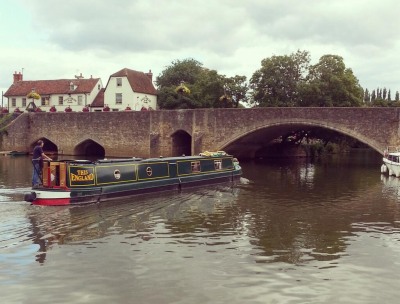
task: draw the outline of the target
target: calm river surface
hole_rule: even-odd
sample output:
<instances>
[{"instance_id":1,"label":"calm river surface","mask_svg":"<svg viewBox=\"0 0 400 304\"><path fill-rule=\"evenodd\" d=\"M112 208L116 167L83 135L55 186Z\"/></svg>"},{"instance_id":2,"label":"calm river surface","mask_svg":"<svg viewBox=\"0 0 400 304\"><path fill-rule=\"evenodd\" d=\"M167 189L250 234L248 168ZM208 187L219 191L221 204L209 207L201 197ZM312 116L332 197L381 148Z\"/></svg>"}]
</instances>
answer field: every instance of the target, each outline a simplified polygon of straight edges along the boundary
<instances>
[{"instance_id":1,"label":"calm river surface","mask_svg":"<svg viewBox=\"0 0 400 304\"><path fill-rule=\"evenodd\" d=\"M233 188L225 186L143 198L132 198L117 202L83 207L47 207L33 206L23 201L23 195L29 188L31 177L30 158L0 156L0 303L234 303L400 303L400 181L396 178L383 178L380 173L380 157L374 153L360 152L340 157L334 157L310 163L303 160L242 163L244 175L251 182Z\"/></svg>"}]
</instances>

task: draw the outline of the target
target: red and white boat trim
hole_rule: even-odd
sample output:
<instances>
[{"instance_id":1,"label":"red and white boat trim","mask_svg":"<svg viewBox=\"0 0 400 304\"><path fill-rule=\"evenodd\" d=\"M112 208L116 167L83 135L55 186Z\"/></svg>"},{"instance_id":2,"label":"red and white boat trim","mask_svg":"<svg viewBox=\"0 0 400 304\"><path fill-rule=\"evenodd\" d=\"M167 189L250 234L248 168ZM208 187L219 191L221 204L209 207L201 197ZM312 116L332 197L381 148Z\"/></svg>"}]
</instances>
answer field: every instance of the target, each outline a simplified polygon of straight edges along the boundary
<instances>
[{"instance_id":1,"label":"red and white boat trim","mask_svg":"<svg viewBox=\"0 0 400 304\"><path fill-rule=\"evenodd\" d=\"M47 205L45 206L54 205L52 206L59 205L69 205L70 203L71 192L69 191L48 191L35 190L36 198L33 202L33 204L38 205Z\"/></svg>"}]
</instances>

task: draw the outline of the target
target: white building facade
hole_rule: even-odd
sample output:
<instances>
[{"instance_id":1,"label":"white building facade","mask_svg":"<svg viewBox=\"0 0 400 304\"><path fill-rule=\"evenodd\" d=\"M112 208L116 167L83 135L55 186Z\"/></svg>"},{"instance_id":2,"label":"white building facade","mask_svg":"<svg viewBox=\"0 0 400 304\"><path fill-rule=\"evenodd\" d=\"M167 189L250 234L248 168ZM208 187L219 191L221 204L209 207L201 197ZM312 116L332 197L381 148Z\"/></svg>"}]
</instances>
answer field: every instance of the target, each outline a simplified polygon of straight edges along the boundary
<instances>
[{"instance_id":1,"label":"white building facade","mask_svg":"<svg viewBox=\"0 0 400 304\"><path fill-rule=\"evenodd\" d=\"M88 108L95 99L103 88L102 82L100 78L95 78L85 79L79 76L74 79L46 80L28 81L23 81L21 73L14 73L14 82L4 95L8 99L6 107L9 112L22 111L82 111ZM36 93L37 99L30 97L31 93Z\"/></svg>"},{"instance_id":2,"label":"white building facade","mask_svg":"<svg viewBox=\"0 0 400 304\"><path fill-rule=\"evenodd\" d=\"M131 110L135 111L146 110L157 110L157 92L152 82L152 74L150 70L149 73L140 72L124 68L124 69L111 75L106 86L104 94L104 107L109 107L111 111L116 111Z\"/></svg>"}]
</instances>

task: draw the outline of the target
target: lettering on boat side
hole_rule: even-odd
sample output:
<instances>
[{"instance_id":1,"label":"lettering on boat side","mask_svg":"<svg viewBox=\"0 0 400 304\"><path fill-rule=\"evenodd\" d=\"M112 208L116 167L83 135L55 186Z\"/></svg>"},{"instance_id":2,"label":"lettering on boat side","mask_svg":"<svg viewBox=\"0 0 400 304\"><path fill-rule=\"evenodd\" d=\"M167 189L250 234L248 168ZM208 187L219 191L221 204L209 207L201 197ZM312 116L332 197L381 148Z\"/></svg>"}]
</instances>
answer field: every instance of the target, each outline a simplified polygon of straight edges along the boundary
<instances>
[{"instance_id":1,"label":"lettering on boat side","mask_svg":"<svg viewBox=\"0 0 400 304\"><path fill-rule=\"evenodd\" d=\"M70 168L69 177L71 185L94 185L95 176L94 173L94 168L77 167L73 167L71 166Z\"/></svg>"},{"instance_id":2,"label":"lettering on boat side","mask_svg":"<svg viewBox=\"0 0 400 304\"><path fill-rule=\"evenodd\" d=\"M146 172L149 177L152 176L152 168L151 167L147 167L146 170Z\"/></svg>"}]
</instances>

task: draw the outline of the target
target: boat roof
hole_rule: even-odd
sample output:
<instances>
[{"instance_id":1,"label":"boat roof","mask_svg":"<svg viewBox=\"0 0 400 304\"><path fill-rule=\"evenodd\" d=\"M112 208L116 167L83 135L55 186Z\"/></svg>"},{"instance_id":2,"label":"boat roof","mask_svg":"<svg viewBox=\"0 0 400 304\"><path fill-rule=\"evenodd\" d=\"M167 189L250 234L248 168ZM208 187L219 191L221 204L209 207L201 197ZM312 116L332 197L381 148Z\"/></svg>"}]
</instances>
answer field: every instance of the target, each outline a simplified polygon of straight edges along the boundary
<instances>
[{"instance_id":1,"label":"boat roof","mask_svg":"<svg viewBox=\"0 0 400 304\"><path fill-rule=\"evenodd\" d=\"M164 160L170 161L189 160L195 160L208 158L215 158L217 159L223 157L232 157L231 155L225 154L227 155L215 156L200 156L202 155L194 156L186 156L166 157L162 157L162 156L155 158L135 158L137 157L129 158L120 158L110 159L104 158L106 159L92 160L84 160L67 159L59 160L59 161L68 163L87 164L107 163L111 163L136 162L146 162L151 161L149 162Z\"/></svg>"}]
</instances>

